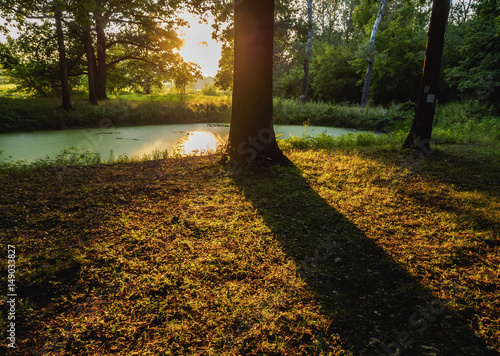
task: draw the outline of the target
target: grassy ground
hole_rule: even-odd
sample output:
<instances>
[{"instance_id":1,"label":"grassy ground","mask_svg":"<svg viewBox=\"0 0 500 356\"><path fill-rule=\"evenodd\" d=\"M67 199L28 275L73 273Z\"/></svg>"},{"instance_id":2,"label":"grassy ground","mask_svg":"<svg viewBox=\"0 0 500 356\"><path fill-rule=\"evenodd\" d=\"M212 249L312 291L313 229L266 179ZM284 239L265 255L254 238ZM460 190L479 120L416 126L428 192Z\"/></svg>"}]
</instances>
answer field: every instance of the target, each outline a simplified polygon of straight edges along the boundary
<instances>
[{"instance_id":1,"label":"grassy ground","mask_svg":"<svg viewBox=\"0 0 500 356\"><path fill-rule=\"evenodd\" d=\"M0 199L0 239L5 250L8 244L16 247L16 347L12 355L389 355L401 348L403 355L498 355L500 350L500 186L499 145L443 145L428 159L390 148L374 147L345 150L287 149L294 166L259 169L233 177L220 170L216 156L180 158L124 164L56 168L1 174ZM6 314L3 308L1 331L2 352L12 351L6 348ZM0 284L6 286L6 263L2 263Z\"/></svg>"}]
</instances>

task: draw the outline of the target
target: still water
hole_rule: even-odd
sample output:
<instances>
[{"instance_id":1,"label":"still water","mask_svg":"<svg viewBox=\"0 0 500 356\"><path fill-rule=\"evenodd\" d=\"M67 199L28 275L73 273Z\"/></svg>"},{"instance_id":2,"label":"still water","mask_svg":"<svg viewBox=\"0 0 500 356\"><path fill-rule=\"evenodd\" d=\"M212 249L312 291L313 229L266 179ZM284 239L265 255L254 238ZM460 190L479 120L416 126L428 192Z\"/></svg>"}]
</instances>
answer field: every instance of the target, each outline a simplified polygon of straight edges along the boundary
<instances>
[{"instance_id":1,"label":"still water","mask_svg":"<svg viewBox=\"0 0 500 356\"><path fill-rule=\"evenodd\" d=\"M223 142L227 139L229 131L229 125L213 124L181 124L177 125L142 126L130 127L63 130L20 133L8 133L0 134L0 161L11 161L24 160L30 162L47 157L54 157L63 150L72 147L101 154L102 160L107 160L112 152L115 157L125 154L129 156L141 156L157 151L163 151L167 150L169 154L176 152L182 155L197 154L215 150L218 144ZM306 130L304 126L292 125L275 125L274 128L279 140L294 136L302 136ZM331 136L337 136L353 132L354 130L328 127L309 126L306 133L310 135L325 133Z\"/></svg>"}]
</instances>

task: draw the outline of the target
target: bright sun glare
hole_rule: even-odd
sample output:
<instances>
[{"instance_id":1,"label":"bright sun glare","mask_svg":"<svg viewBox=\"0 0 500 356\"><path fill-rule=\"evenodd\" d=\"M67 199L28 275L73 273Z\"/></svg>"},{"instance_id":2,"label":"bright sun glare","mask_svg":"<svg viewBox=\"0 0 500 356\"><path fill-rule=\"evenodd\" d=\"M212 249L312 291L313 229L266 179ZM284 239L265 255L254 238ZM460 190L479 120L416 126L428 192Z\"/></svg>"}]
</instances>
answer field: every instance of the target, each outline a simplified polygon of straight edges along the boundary
<instances>
[{"instance_id":1,"label":"bright sun glare","mask_svg":"<svg viewBox=\"0 0 500 356\"><path fill-rule=\"evenodd\" d=\"M201 66L202 73L205 77L210 76L215 76L218 70L218 62L221 56L221 44L211 38L212 30L211 24L213 19L209 16L209 23L199 23L199 19L195 16L188 13L180 15L189 23L190 27L182 27L179 35L184 41L184 45L179 52L185 61L197 63ZM18 33L14 27L10 27L10 35L14 37L18 37ZM7 38L2 34L0 34L0 42L5 42ZM0 25L4 23L3 19L0 19Z\"/></svg>"},{"instance_id":2,"label":"bright sun glare","mask_svg":"<svg viewBox=\"0 0 500 356\"><path fill-rule=\"evenodd\" d=\"M204 76L214 76L218 69L218 62L221 56L221 44L212 39L212 30L211 23L201 23L200 25L198 18L190 14L183 14L182 17L190 24L189 28L185 27L181 29L180 37L184 40L184 45L179 52L185 61L197 63L201 66L201 69Z\"/></svg>"},{"instance_id":3,"label":"bright sun glare","mask_svg":"<svg viewBox=\"0 0 500 356\"><path fill-rule=\"evenodd\" d=\"M210 132L195 131L190 133L186 141L182 142L181 147L181 154L186 155L199 154L213 152L217 149L217 145L218 141L216 137Z\"/></svg>"}]
</instances>

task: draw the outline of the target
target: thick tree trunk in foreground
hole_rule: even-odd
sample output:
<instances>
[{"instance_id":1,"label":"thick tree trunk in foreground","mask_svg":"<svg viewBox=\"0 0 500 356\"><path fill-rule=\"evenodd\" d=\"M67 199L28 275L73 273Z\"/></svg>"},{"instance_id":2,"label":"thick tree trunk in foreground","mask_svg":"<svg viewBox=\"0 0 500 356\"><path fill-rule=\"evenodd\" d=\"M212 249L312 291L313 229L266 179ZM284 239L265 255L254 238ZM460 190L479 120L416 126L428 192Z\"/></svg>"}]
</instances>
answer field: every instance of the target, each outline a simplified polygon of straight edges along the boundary
<instances>
[{"instance_id":1,"label":"thick tree trunk in foreground","mask_svg":"<svg viewBox=\"0 0 500 356\"><path fill-rule=\"evenodd\" d=\"M371 83L371 79L374 61L375 42L376 36L378 29L387 0L382 0L371 34L368 55L369 56L367 70L361 102L361 107L365 108L368 102Z\"/></svg>"},{"instance_id":2,"label":"thick tree trunk in foreground","mask_svg":"<svg viewBox=\"0 0 500 356\"><path fill-rule=\"evenodd\" d=\"M236 2L234 16L234 79L231 122L228 147L228 155L231 160L227 163L226 168L234 173L238 172L242 164L257 160L271 163L274 162L278 163L287 161L277 144L273 127L273 96L272 92L273 48L274 0L252 0L248 1Z\"/></svg>"},{"instance_id":3,"label":"thick tree trunk in foreground","mask_svg":"<svg viewBox=\"0 0 500 356\"><path fill-rule=\"evenodd\" d=\"M62 101L61 108L67 111L72 110L71 100L70 99L70 91L68 75L68 69L64 39L64 36L61 19L62 15L59 5L55 4L53 10L54 8L54 17L56 26L57 44L58 42L59 63L60 75L62 94Z\"/></svg>"},{"instance_id":4,"label":"thick tree trunk in foreground","mask_svg":"<svg viewBox=\"0 0 500 356\"><path fill-rule=\"evenodd\" d=\"M106 100L108 99L106 91L107 76L106 53L106 35L104 29L103 20L99 17L96 22L97 46L97 67L95 75L95 83L96 95L98 100Z\"/></svg>"},{"instance_id":5,"label":"thick tree trunk in foreground","mask_svg":"<svg viewBox=\"0 0 500 356\"><path fill-rule=\"evenodd\" d=\"M302 92L300 98L300 102L305 103L308 98L309 75L310 69L310 64L312 48L313 36L312 5L312 0L308 0L308 39L306 52L306 56L304 60L304 74L302 86Z\"/></svg>"},{"instance_id":6,"label":"thick tree trunk in foreground","mask_svg":"<svg viewBox=\"0 0 500 356\"><path fill-rule=\"evenodd\" d=\"M435 101L440 71L443 48L447 22L450 8L450 0L434 0L428 33L423 72L414 120L410 132L403 145L402 148L411 148L418 149L426 153L430 152L430 141L435 110Z\"/></svg>"},{"instance_id":7,"label":"thick tree trunk in foreground","mask_svg":"<svg viewBox=\"0 0 500 356\"><path fill-rule=\"evenodd\" d=\"M95 83L95 66L94 51L92 45L92 40L91 36L90 29L85 30L85 37L84 41L87 60L88 82L89 96L89 100L90 104L94 105L98 105L98 101L96 96Z\"/></svg>"}]
</instances>

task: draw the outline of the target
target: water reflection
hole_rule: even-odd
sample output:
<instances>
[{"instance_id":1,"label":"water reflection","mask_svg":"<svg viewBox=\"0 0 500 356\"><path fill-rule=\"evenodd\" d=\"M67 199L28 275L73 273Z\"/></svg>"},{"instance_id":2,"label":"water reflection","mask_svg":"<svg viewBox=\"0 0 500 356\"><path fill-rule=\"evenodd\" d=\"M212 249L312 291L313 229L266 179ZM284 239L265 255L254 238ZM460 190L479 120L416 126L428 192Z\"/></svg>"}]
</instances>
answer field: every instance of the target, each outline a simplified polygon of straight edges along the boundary
<instances>
[{"instance_id":1,"label":"water reflection","mask_svg":"<svg viewBox=\"0 0 500 356\"><path fill-rule=\"evenodd\" d=\"M49 156L53 158L62 151L71 147L98 153L105 161L112 154L116 157L121 155L136 156L150 155L155 152L165 152L183 155L203 154L216 150L217 146L227 140L229 131L229 125L213 124L176 124L169 125L110 128L105 131L99 128L33 132L25 133L6 133L0 134L0 161L9 161L24 160L31 162ZM306 133L310 135L325 133L330 136L336 136L353 132L353 130L328 127L321 127L309 126L306 130L304 126L284 125L275 125L274 129L279 138L283 139L293 136L300 136Z\"/></svg>"},{"instance_id":2,"label":"water reflection","mask_svg":"<svg viewBox=\"0 0 500 356\"><path fill-rule=\"evenodd\" d=\"M220 141L213 133L204 131L195 131L190 133L177 145L176 151L182 155L195 155L206 154L211 153L216 151L217 145Z\"/></svg>"}]
</instances>

